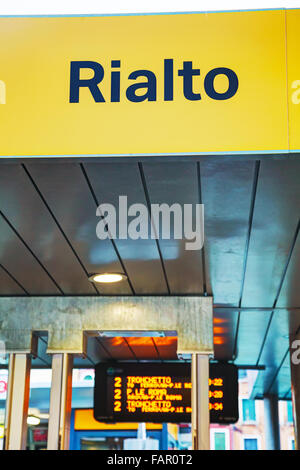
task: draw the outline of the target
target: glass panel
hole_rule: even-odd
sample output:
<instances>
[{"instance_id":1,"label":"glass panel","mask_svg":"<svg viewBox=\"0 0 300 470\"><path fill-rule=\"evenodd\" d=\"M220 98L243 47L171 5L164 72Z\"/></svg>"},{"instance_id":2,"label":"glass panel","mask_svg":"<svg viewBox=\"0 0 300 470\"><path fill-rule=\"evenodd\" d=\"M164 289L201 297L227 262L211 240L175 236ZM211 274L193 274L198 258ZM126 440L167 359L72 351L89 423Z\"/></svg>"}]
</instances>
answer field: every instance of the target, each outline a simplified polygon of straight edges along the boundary
<instances>
[{"instance_id":1,"label":"glass panel","mask_svg":"<svg viewBox=\"0 0 300 470\"><path fill-rule=\"evenodd\" d=\"M226 444L225 433L223 432L215 432L214 436L215 444L215 450L226 450Z\"/></svg>"},{"instance_id":2,"label":"glass panel","mask_svg":"<svg viewBox=\"0 0 300 470\"><path fill-rule=\"evenodd\" d=\"M1 351L1 343L0 345L0 450L3 450L4 444L4 433L5 413L5 409L7 396L8 374L8 355L4 355L4 351Z\"/></svg>"},{"instance_id":3,"label":"glass panel","mask_svg":"<svg viewBox=\"0 0 300 470\"><path fill-rule=\"evenodd\" d=\"M48 426L50 399L50 393L52 370L47 368L43 369L31 369L30 376L30 397L27 422L27 450L44 450L47 448Z\"/></svg>"},{"instance_id":4,"label":"glass panel","mask_svg":"<svg viewBox=\"0 0 300 470\"><path fill-rule=\"evenodd\" d=\"M244 446L245 450L256 450L258 449L258 445L257 440L256 438L245 438L244 441Z\"/></svg>"}]
</instances>

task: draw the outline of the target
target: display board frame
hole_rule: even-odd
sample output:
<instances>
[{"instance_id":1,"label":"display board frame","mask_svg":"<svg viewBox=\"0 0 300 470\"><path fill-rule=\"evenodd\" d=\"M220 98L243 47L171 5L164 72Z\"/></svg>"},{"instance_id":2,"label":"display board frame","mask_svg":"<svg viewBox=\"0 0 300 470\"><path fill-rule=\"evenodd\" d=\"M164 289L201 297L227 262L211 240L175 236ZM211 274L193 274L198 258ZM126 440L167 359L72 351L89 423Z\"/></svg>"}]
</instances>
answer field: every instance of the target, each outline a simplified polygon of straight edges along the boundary
<instances>
[{"instance_id":1,"label":"display board frame","mask_svg":"<svg viewBox=\"0 0 300 470\"><path fill-rule=\"evenodd\" d=\"M104 422L156 422L183 423L191 421L191 363L123 363L107 362L98 364L95 369L94 408L94 416L97 421ZM210 396L210 423L226 424L235 423L238 419L238 369L234 364L211 363L210 368L209 390ZM163 390L165 398L182 395L182 399L168 400L169 412L164 408L166 402L160 402L161 412L156 411L152 412L154 399L142 401L134 395L140 393L148 397L149 389L146 383L148 379L154 384L152 390ZM167 385L167 379L171 378L171 389ZM128 396L135 396L135 399L128 400Z\"/></svg>"}]
</instances>

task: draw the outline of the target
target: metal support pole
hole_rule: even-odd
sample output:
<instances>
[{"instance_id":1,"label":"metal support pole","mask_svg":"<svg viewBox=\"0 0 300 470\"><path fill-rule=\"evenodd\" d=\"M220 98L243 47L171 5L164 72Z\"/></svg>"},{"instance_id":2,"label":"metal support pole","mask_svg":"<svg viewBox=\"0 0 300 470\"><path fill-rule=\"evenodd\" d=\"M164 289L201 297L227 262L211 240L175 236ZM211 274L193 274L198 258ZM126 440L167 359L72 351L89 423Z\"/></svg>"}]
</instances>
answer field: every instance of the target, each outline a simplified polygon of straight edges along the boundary
<instances>
[{"instance_id":1,"label":"metal support pole","mask_svg":"<svg viewBox=\"0 0 300 470\"><path fill-rule=\"evenodd\" d=\"M72 392L72 378L73 356L70 354L65 353L61 354L54 354L52 358L52 375L50 399L49 424L48 427L48 441L47 446L48 450L65 450L69 449L70 431L71 408Z\"/></svg>"},{"instance_id":2,"label":"metal support pole","mask_svg":"<svg viewBox=\"0 0 300 470\"><path fill-rule=\"evenodd\" d=\"M264 426L265 432L266 450L280 450L280 427L279 422L278 401L278 397L274 395L266 395L264 398Z\"/></svg>"},{"instance_id":3,"label":"metal support pole","mask_svg":"<svg viewBox=\"0 0 300 470\"><path fill-rule=\"evenodd\" d=\"M298 333L297 339L293 338L294 341L291 341L290 348L290 358L291 380L291 388L293 411L294 432L295 438L295 449L300 451L300 365L299 348L300 344L299 335Z\"/></svg>"},{"instance_id":4,"label":"metal support pole","mask_svg":"<svg viewBox=\"0 0 300 470\"><path fill-rule=\"evenodd\" d=\"M31 359L29 354L13 353L15 354L10 354L9 364L8 390L6 407L5 430L5 449L10 450L22 450L26 449L27 431L27 418L29 401L30 383L30 373Z\"/></svg>"},{"instance_id":5,"label":"metal support pole","mask_svg":"<svg viewBox=\"0 0 300 470\"><path fill-rule=\"evenodd\" d=\"M192 430L192 440L193 450L210 450L209 408L209 355L192 354Z\"/></svg>"}]
</instances>

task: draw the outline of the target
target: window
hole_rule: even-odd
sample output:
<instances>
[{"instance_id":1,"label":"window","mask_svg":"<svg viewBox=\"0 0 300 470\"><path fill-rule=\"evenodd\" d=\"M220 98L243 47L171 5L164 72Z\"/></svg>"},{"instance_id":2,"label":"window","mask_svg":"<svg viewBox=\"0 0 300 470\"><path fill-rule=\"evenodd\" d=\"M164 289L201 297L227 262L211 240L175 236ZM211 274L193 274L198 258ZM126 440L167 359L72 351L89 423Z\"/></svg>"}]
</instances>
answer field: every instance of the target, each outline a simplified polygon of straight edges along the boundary
<instances>
[{"instance_id":1,"label":"window","mask_svg":"<svg viewBox=\"0 0 300 470\"><path fill-rule=\"evenodd\" d=\"M293 414L292 403L293 402L289 401L287 403L287 421L288 423L292 423L293 421Z\"/></svg>"},{"instance_id":2,"label":"window","mask_svg":"<svg viewBox=\"0 0 300 470\"><path fill-rule=\"evenodd\" d=\"M254 400L244 399L242 401L243 421L246 422L254 422L256 421L255 402Z\"/></svg>"},{"instance_id":3,"label":"window","mask_svg":"<svg viewBox=\"0 0 300 470\"><path fill-rule=\"evenodd\" d=\"M225 438L225 433L223 432L215 432L214 438L215 440L215 450L224 450L226 449Z\"/></svg>"},{"instance_id":4,"label":"window","mask_svg":"<svg viewBox=\"0 0 300 470\"><path fill-rule=\"evenodd\" d=\"M295 450L295 440L293 439L291 439L291 450Z\"/></svg>"},{"instance_id":5,"label":"window","mask_svg":"<svg viewBox=\"0 0 300 470\"><path fill-rule=\"evenodd\" d=\"M244 449L247 450L258 450L258 442L257 438L244 438Z\"/></svg>"},{"instance_id":6,"label":"window","mask_svg":"<svg viewBox=\"0 0 300 470\"><path fill-rule=\"evenodd\" d=\"M210 432L211 446L211 450L229 450L230 448L230 440L229 431L228 429L220 428L211 428Z\"/></svg>"},{"instance_id":7,"label":"window","mask_svg":"<svg viewBox=\"0 0 300 470\"><path fill-rule=\"evenodd\" d=\"M239 369L238 372L238 378L241 379L246 379L247 377L247 370L243 369Z\"/></svg>"}]
</instances>

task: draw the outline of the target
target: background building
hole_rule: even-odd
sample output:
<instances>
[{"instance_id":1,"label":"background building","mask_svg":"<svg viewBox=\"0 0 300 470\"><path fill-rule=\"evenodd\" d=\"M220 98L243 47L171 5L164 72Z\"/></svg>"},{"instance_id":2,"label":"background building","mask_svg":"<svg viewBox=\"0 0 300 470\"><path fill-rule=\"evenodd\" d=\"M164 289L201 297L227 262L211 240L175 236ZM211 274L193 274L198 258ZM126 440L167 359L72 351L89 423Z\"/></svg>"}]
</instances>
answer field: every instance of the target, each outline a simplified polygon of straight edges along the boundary
<instances>
[{"instance_id":1,"label":"background building","mask_svg":"<svg viewBox=\"0 0 300 470\"><path fill-rule=\"evenodd\" d=\"M70 449L101 450L124 449L124 441L138 437L138 423L120 423L115 425L99 423L94 420L92 411L93 401L94 369L73 369L73 392ZM252 370L239 370L239 420L236 424L228 425L210 424L211 450L266 450L264 416L264 400L251 400L251 387L253 387L253 380L257 372ZM42 449L47 447L47 443L51 374L51 369L37 369L31 371L30 392L29 423L35 417L37 422L28 425L28 434L27 449ZM191 424L151 424L146 425L147 437L158 441L159 449L191 449ZM292 407L292 401L279 401L280 437L281 450L294 450L294 437ZM3 437L4 423L4 408L6 395L4 391L7 383L7 371L1 369L0 374L0 382L1 386L0 397L0 429ZM133 443L131 448L135 448Z\"/></svg>"}]
</instances>

